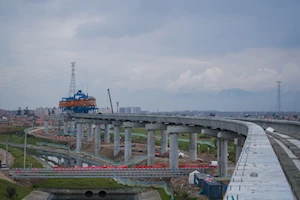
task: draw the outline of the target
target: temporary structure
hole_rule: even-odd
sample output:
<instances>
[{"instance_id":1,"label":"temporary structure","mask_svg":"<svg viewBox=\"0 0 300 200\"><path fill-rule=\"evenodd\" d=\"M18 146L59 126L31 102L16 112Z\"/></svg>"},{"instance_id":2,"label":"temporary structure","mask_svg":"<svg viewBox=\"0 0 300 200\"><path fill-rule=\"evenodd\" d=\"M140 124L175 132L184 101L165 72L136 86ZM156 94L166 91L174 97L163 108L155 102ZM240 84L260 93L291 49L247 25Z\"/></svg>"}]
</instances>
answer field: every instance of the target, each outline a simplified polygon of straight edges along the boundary
<instances>
[{"instance_id":1,"label":"temporary structure","mask_svg":"<svg viewBox=\"0 0 300 200\"><path fill-rule=\"evenodd\" d=\"M200 173L200 172L196 170L192 172L189 174L189 182L188 180L189 184L194 184L194 174L196 173Z\"/></svg>"}]
</instances>

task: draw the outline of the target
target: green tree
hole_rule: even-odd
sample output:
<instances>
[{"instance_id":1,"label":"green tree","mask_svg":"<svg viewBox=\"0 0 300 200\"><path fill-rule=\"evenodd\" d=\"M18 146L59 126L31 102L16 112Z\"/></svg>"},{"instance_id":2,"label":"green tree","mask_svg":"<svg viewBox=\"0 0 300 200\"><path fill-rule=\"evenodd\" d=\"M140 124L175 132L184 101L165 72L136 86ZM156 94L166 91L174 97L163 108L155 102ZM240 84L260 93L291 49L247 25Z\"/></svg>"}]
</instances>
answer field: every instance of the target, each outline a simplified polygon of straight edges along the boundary
<instances>
[{"instance_id":1,"label":"green tree","mask_svg":"<svg viewBox=\"0 0 300 200\"><path fill-rule=\"evenodd\" d=\"M16 193L16 191L15 187L9 186L7 186L6 191L9 197L13 197Z\"/></svg>"}]
</instances>

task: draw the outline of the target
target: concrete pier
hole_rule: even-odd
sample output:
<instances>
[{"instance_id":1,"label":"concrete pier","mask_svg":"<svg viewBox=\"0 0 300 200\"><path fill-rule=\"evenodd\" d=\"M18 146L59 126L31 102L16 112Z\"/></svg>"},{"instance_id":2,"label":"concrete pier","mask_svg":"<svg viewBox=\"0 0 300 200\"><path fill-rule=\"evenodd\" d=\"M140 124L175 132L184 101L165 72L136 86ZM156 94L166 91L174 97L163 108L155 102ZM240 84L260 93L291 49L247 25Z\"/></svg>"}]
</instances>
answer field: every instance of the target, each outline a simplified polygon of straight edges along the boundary
<instances>
[{"instance_id":1,"label":"concrete pier","mask_svg":"<svg viewBox=\"0 0 300 200\"><path fill-rule=\"evenodd\" d=\"M120 127L122 124L122 123L118 121L114 121L116 122L113 122L114 128L114 155L115 157L119 154L120 150Z\"/></svg>"},{"instance_id":2,"label":"concrete pier","mask_svg":"<svg viewBox=\"0 0 300 200\"><path fill-rule=\"evenodd\" d=\"M170 143L169 162L169 166L172 170L174 168L177 169L178 167L178 133L199 133L201 132L201 128L199 127L181 126L168 126L167 129L167 133L171 134L170 135ZM196 148L195 149L196 151Z\"/></svg>"},{"instance_id":3,"label":"concrete pier","mask_svg":"<svg viewBox=\"0 0 300 200\"><path fill-rule=\"evenodd\" d=\"M236 138L234 139L234 143L236 146L236 163L238 162L240 155L241 154L245 139L243 138Z\"/></svg>"},{"instance_id":4,"label":"concrete pier","mask_svg":"<svg viewBox=\"0 0 300 200\"><path fill-rule=\"evenodd\" d=\"M79 152L81 148L82 142L82 133L83 135L82 130L82 125L81 123L77 123L77 129L76 144L76 151Z\"/></svg>"},{"instance_id":5,"label":"concrete pier","mask_svg":"<svg viewBox=\"0 0 300 200\"><path fill-rule=\"evenodd\" d=\"M178 169L178 134L176 133L171 133L169 134L170 136L170 144L169 161L169 165L170 169Z\"/></svg>"},{"instance_id":6,"label":"concrete pier","mask_svg":"<svg viewBox=\"0 0 300 200\"><path fill-rule=\"evenodd\" d=\"M82 162L78 157L76 160L76 166L80 166L81 167L82 166Z\"/></svg>"},{"instance_id":7,"label":"concrete pier","mask_svg":"<svg viewBox=\"0 0 300 200\"><path fill-rule=\"evenodd\" d=\"M168 144L168 135L166 130L162 130L161 133L161 152L159 153L164 154L167 152Z\"/></svg>"},{"instance_id":8,"label":"concrete pier","mask_svg":"<svg viewBox=\"0 0 300 200\"><path fill-rule=\"evenodd\" d=\"M126 127L125 130L125 142L124 157L124 161L127 162L128 162L128 161L130 158L132 154L131 147L131 127Z\"/></svg>"},{"instance_id":9,"label":"concrete pier","mask_svg":"<svg viewBox=\"0 0 300 200\"><path fill-rule=\"evenodd\" d=\"M64 121L64 135L67 135L68 133L68 121Z\"/></svg>"},{"instance_id":10,"label":"concrete pier","mask_svg":"<svg viewBox=\"0 0 300 200\"><path fill-rule=\"evenodd\" d=\"M217 157L218 165L218 176L221 177L227 177L228 161L228 141L226 139L222 138L218 138L217 148L217 153L218 159Z\"/></svg>"},{"instance_id":11,"label":"concrete pier","mask_svg":"<svg viewBox=\"0 0 300 200\"><path fill-rule=\"evenodd\" d=\"M191 133L190 136L189 152L189 160L191 161L195 161L197 158L197 133Z\"/></svg>"},{"instance_id":12,"label":"concrete pier","mask_svg":"<svg viewBox=\"0 0 300 200\"><path fill-rule=\"evenodd\" d=\"M155 163L155 130L166 130L167 128L167 126L163 124L158 123L155 123L151 124L146 124L145 127L148 132L147 137L147 165L154 165Z\"/></svg>"},{"instance_id":13,"label":"concrete pier","mask_svg":"<svg viewBox=\"0 0 300 200\"><path fill-rule=\"evenodd\" d=\"M131 147L131 128L136 127L144 127L145 125L144 123L132 122L123 122L123 126L125 129L125 140L124 157L124 161L126 162L130 159L132 154Z\"/></svg>"},{"instance_id":14,"label":"concrete pier","mask_svg":"<svg viewBox=\"0 0 300 200\"><path fill-rule=\"evenodd\" d=\"M75 160L74 159L70 159L70 166L75 166Z\"/></svg>"},{"instance_id":15,"label":"concrete pier","mask_svg":"<svg viewBox=\"0 0 300 200\"><path fill-rule=\"evenodd\" d=\"M73 134L75 131L75 123L76 122L72 121L70 123L70 130Z\"/></svg>"},{"instance_id":16,"label":"concrete pier","mask_svg":"<svg viewBox=\"0 0 300 200\"><path fill-rule=\"evenodd\" d=\"M93 131L93 124L91 123L87 123L88 135L88 141L91 142L92 141Z\"/></svg>"},{"instance_id":17,"label":"concrete pier","mask_svg":"<svg viewBox=\"0 0 300 200\"><path fill-rule=\"evenodd\" d=\"M95 127L95 155L98 155L101 148L101 141L100 128L100 124L96 124Z\"/></svg>"},{"instance_id":18,"label":"concrete pier","mask_svg":"<svg viewBox=\"0 0 300 200\"><path fill-rule=\"evenodd\" d=\"M44 122L44 133L47 134L48 134L48 128L49 130L48 121L46 119Z\"/></svg>"},{"instance_id":19,"label":"concrete pier","mask_svg":"<svg viewBox=\"0 0 300 200\"><path fill-rule=\"evenodd\" d=\"M109 124L105 124L104 140L104 143L109 143L110 142L109 139L110 141L109 128Z\"/></svg>"},{"instance_id":20,"label":"concrete pier","mask_svg":"<svg viewBox=\"0 0 300 200\"><path fill-rule=\"evenodd\" d=\"M147 137L147 165L154 165L155 163L155 134L154 136L155 131L153 130L148 130Z\"/></svg>"}]
</instances>

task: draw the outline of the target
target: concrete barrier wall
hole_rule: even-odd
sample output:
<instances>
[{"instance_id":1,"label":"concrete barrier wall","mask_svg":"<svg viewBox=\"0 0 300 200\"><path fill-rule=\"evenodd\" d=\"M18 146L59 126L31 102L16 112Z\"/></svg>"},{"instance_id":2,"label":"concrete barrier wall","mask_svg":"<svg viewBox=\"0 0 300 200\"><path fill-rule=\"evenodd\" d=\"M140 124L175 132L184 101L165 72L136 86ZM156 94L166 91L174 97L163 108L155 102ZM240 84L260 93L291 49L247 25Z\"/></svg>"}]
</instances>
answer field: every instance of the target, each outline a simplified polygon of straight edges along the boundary
<instances>
[{"instance_id":1,"label":"concrete barrier wall","mask_svg":"<svg viewBox=\"0 0 300 200\"><path fill-rule=\"evenodd\" d=\"M277 132L281 132L286 133L291 135L295 134L300 135L300 122L291 121L281 120L267 120L263 119L247 118L238 118L235 120L238 120L252 122L260 126L265 129L268 127L272 127Z\"/></svg>"}]
</instances>

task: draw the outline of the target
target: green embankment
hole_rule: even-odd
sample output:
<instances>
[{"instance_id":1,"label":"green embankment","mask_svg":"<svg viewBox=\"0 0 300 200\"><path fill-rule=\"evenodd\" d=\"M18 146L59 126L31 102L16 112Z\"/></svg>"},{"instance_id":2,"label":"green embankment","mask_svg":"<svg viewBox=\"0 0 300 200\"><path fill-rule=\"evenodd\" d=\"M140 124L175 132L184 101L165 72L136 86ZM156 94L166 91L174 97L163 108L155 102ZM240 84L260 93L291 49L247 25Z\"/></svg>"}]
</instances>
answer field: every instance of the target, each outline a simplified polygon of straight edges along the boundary
<instances>
[{"instance_id":1,"label":"green embankment","mask_svg":"<svg viewBox=\"0 0 300 200\"><path fill-rule=\"evenodd\" d=\"M18 148L9 146L8 149L9 152L13 155L15 160L14 161L14 165L13 163L12 168L23 168L24 164L23 165L24 159L24 154L23 149ZM26 168L27 168L31 167L31 163L33 168L43 168L43 166L34 158L26 153ZM1 148L5 149L5 145L0 145L0 149ZM28 149L27 150L28 152Z\"/></svg>"},{"instance_id":2,"label":"green embankment","mask_svg":"<svg viewBox=\"0 0 300 200\"><path fill-rule=\"evenodd\" d=\"M163 188L160 188L156 190L159 192L161 199L162 200L170 200L170 196L166 194Z\"/></svg>"},{"instance_id":3,"label":"green embankment","mask_svg":"<svg viewBox=\"0 0 300 200\"><path fill-rule=\"evenodd\" d=\"M33 188L128 188L128 186L124 186L120 184L119 184L112 179L103 178L99 179L95 178L85 178L79 179L81 178L76 179L68 178L50 178L45 181L45 182L33 185Z\"/></svg>"},{"instance_id":4,"label":"green embankment","mask_svg":"<svg viewBox=\"0 0 300 200\"><path fill-rule=\"evenodd\" d=\"M25 187L15 184L9 182L5 180L0 180L0 199L3 200L20 200L22 199L29 194L32 190L32 188L30 187ZM16 195L12 198L11 198L7 196L6 187L9 186L16 188L16 190L17 198Z\"/></svg>"}]
</instances>

